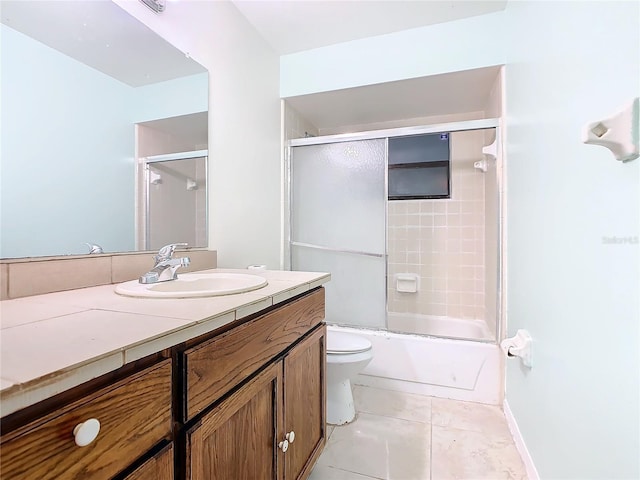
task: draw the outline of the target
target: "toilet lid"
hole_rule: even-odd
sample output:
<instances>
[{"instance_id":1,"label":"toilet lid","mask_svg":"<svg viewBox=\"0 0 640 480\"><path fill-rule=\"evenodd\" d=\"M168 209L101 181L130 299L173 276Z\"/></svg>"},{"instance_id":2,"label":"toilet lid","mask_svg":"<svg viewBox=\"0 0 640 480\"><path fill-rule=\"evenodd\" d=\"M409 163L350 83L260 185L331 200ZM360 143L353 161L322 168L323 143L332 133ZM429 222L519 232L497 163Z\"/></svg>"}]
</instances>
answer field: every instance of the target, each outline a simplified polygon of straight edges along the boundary
<instances>
[{"instance_id":1,"label":"toilet lid","mask_svg":"<svg viewBox=\"0 0 640 480\"><path fill-rule=\"evenodd\" d=\"M328 331L327 334L327 353L340 354L360 353L370 350L372 347L371 342L362 336L342 332Z\"/></svg>"}]
</instances>

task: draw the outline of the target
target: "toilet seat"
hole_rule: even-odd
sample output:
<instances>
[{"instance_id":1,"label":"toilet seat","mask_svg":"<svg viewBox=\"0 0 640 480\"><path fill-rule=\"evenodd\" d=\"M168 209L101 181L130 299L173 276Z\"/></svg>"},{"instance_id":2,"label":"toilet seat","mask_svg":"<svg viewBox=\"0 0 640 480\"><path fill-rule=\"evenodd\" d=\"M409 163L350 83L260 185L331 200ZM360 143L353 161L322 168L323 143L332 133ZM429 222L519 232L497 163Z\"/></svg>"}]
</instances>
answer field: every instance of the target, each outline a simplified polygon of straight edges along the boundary
<instances>
[{"instance_id":1,"label":"toilet seat","mask_svg":"<svg viewBox=\"0 0 640 480\"><path fill-rule=\"evenodd\" d=\"M366 352L372 349L372 346L370 341L360 336L343 332L328 331L327 336L327 354L338 355L346 355Z\"/></svg>"}]
</instances>

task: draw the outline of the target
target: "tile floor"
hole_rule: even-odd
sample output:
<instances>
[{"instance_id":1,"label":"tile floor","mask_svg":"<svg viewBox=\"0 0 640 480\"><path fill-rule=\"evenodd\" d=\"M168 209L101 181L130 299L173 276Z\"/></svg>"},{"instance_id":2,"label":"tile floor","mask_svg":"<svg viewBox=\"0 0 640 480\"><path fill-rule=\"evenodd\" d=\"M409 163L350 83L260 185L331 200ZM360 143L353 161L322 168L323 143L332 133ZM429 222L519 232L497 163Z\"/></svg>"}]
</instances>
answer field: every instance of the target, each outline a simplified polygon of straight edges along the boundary
<instances>
[{"instance_id":1,"label":"tile floor","mask_svg":"<svg viewBox=\"0 0 640 480\"><path fill-rule=\"evenodd\" d=\"M309 480L369 480L373 479L406 480L447 480L452 479L487 480L510 479L527 480L526 471L509 431L503 413L499 407L411 394L360 386L354 386L354 396L357 413L356 421L344 426L329 427L327 444L311 475Z\"/></svg>"}]
</instances>

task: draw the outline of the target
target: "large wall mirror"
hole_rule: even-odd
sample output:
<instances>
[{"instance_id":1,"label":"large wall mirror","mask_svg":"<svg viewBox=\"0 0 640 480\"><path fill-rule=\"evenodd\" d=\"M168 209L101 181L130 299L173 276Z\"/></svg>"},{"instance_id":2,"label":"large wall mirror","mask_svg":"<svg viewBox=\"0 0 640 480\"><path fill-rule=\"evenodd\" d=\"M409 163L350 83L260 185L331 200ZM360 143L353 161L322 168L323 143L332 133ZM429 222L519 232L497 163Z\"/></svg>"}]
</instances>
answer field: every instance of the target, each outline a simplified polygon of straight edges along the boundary
<instances>
[{"instance_id":1,"label":"large wall mirror","mask_svg":"<svg viewBox=\"0 0 640 480\"><path fill-rule=\"evenodd\" d=\"M106 253L154 248L167 237L174 242L188 241L191 246L206 247L206 191L208 71L164 40L110 0L76 1L16 1L0 1L1 29L1 91L0 258L11 258L90 253L88 244L99 244ZM150 218L163 227L164 238L154 241L149 234Z\"/></svg>"}]
</instances>

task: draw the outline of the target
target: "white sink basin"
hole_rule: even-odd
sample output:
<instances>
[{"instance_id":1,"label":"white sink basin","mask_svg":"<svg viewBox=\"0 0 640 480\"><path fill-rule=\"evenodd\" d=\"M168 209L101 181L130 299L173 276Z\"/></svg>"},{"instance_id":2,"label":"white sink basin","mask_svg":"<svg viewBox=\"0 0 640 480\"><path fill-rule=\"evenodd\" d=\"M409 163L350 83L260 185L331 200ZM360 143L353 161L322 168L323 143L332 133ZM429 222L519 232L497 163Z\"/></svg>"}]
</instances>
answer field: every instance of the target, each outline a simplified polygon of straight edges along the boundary
<instances>
[{"instance_id":1,"label":"white sink basin","mask_svg":"<svg viewBox=\"0 0 640 480\"><path fill-rule=\"evenodd\" d=\"M179 279L151 284L141 284L135 280L116 285L115 292L121 295L136 297L155 298L183 298L204 297L236 294L255 290L266 286L268 282L265 278L255 275L231 273L187 273L177 275Z\"/></svg>"}]
</instances>

